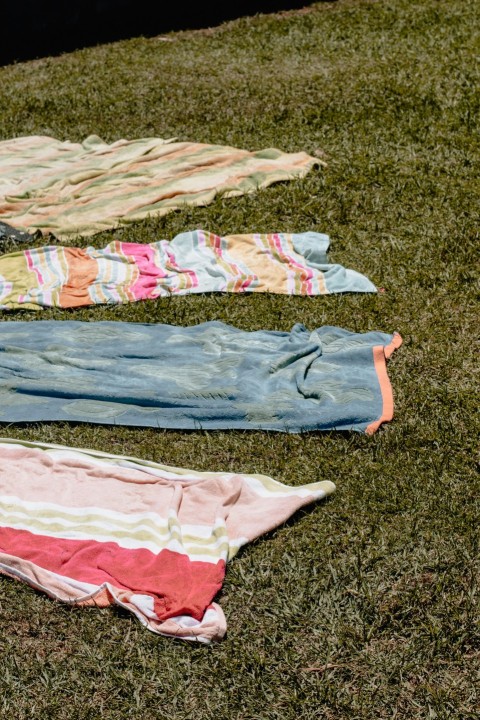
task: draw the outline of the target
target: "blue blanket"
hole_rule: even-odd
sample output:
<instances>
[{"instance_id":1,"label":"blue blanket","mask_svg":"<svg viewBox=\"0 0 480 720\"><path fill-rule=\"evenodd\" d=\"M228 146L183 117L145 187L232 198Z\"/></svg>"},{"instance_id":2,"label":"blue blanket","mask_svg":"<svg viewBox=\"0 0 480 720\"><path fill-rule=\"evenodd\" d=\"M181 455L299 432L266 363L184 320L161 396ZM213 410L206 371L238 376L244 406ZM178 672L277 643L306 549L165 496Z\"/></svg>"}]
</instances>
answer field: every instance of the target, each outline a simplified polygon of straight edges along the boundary
<instances>
[{"instance_id":1,"label":"blue blanket","mask_svg":"<svg viewBox=\"0 0 480 720\"><path fill-rule=\"evenodd\" d=\"M185 429L259 429L290 432L321 430L355 430L370 433L393 416L392 390L386 372L386 359L401 342L400 335L375 332L357 334L331 325L311 330L297 323L290 332L265 331L247 332L217 321L190 327L119 322L34 321L0 323L0 422L69 421Z\"/></svg>"}]
</instances>

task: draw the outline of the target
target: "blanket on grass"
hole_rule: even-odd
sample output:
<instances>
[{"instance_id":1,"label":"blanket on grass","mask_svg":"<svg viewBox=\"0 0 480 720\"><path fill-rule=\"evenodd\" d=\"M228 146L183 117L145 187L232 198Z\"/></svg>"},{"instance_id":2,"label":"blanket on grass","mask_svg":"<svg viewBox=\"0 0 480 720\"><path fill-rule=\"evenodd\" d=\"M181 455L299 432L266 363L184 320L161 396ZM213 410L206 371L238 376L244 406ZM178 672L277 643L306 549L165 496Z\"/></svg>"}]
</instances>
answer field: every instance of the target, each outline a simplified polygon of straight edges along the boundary
<instances>
[{"instance_id":1,"label":"blanket on grass","mask_svg":"<svg viewBox=\"0 0 480 720\"><path fill-rule=\"evenodd\" d=\"M123 322L33 321L34 322L0 322L0 422L74 421L180 429L258 429L291 432L322 430L354 430L371 433L393 416L392 392L386 369L386 359L401 342L400 335L378 332L356 333L328 325L311 331L297 323L290 332L260 330L248 332L217 321L187 327Z\"/></svg>"},{"instance_id":2,"label":"blanket on grass","mask_svg":"<svg viewBox=\"0 0 480 720\"><path fill-rule=\"evenodd\" d=\"M159 634L207 643L222 638L226 630L226 621L220 606L212 600L222 587L226 565L243 545L281 524L302 506L325 497L334 491L335 485L327 480L297 487L286 486L267 476L213 472L196 472L127 457L46 444L24 442L0 438L0 572L27 583L55 599L75 605L104 607L114 603L135 614L148 629Z\"/></svg>"},{"instance_id":3,"label":"blanket on grass","mask_svg":"<svg viewBox=\"0 0 480 720\"><path fill-rule=\"evenodd\" d=\"M274 148L251 151L226 146L152 138L129 140L121 139L109 145L93 134L80 143L64 142L45 136L26 136L0 142L0 220L27 231L39 230L63 238L89 235L151 216L163 215L188 205L199 206L210 204L217 196L230 197L253 192L277 182L305 176L314 167L326 164L304 152L286 153Z\"/></svg>"},{"instance_id":4,"label":"blanket on grass","mask_svg":"<svg viewBox=\"0 0 480 720\"><path fill-rule=\"evenodd\" d=\"M302 295L315 295L348 292L376 292L376 288L365 276L336 264L328 264L327 254L329 239L327 235L314 232L297 234L281 233L220 236L201 230L179 234L171 241L163 240L149 244L140 244L115 241L100 250L90 247L85 249L55 246L48 246L11 253L0 257L0 309L37 309L47 306L69 308L102 303L124 303L176 294L215 292L266 292Z\"/></svg>"}]
</instances>

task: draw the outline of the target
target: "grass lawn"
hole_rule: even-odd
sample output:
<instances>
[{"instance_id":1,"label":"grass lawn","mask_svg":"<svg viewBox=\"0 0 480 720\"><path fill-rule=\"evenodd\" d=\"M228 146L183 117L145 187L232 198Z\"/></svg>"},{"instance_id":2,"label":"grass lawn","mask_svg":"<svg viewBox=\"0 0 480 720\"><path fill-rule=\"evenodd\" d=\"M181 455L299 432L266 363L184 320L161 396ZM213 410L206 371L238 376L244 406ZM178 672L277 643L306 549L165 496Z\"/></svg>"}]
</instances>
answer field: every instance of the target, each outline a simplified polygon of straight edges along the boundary
<instances>
[{"instance_id":1,"label":"grass lawn","mask_svg":"<svg viewBox=\"0 0 480 720\"><path fill-rule=\"evenodd\" d=\"M474 348L478 332L478 122L479 100L478 38L480 8L476 0L340 0L311 5L303 10L239 19L213 29L173 33L154 39L139 38L0 69L0 140L34 133L78 142L93 133L108 141L154 136L232 145L252 150L269 147L320 154L329 164L300 180L276 185L246 197L219 200L205 208L188 209L77 243L102 247L113 238L147 243L199 227L219 233L319 230L332 237L330 259L367 274L385 293L307 298L260 295L201 295L71 311L20 312L1 319L71 319L158 322L186 325L216 319L247 329L289 330L297 321L311 328L327 324L358 331L399 331L405 342L388 363L395 399L395 418L372 437L334 433L290 435L261 432L181 432L61 423L1 426L1 435L116 452L200 470L259 472L294 485L322 479L334 480L338 489L331 499L301 512L276 531L245 548L229 566L220 598L230 628L224 641L207 647L155 636L121 610L72 609L6 577L0 580L1 637L0 712L5 720L130 719L214 720L477 719L480 704L479 517L480 494L476 464L479 430Z\"/></svg>"}]
</instances>

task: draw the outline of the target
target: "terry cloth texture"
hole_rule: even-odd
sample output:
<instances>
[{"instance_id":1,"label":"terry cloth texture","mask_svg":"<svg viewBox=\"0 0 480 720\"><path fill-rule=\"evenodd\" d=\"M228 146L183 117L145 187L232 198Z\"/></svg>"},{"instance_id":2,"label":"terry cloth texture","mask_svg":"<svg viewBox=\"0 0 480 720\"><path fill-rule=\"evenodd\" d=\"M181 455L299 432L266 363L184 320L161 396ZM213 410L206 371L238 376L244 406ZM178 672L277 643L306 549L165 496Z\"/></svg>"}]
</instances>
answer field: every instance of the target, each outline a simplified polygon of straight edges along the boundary
<instances>
[{"instance_id":1,"label":"terry cloth texture","mask_svg":"<svg viewBox=\"0 0 480 720\"><path fill-rule=\"evenodd\" d=\"M286 486L264 475L195 472L131 458L59 446L15 441L0 438L0 572L23 581L57 599L75 605L105 606L116 604L134 613L147 628L159 634L207 643L222 638L227 628L222 609L213 600L223 584L226 564L243 545L281 524L302 506L325 497L335 490L334 484L326 481L295 487Z\"/></svg>"},{"instance_id":2,"label":"terry cloth texture","mask_svg":"<svg viewBox=\"0 0 480 720\"><path fill-rule=\"evenodd\" d=\"M301 295L315 295L348 292L376 292L376 288L365 276L336 264L328 264L327 254L329 239L327 235L314 232L295 234L281 233L220 236L200 230L178 234L172 241L162 240L148 245L114 241L101 250L90 247L85 249L51 246L15 252L0 257L0 309L37 309L47 306L69 308L102 303L125 303L177 294L216 292L266 292Z\"/></svg>"},{"instance_id":3,"label":"terry cloth texture","mask_svg":"<svg viewBox=\"0 0 480 720\"><path fill-rule=\"evenodd\" d=\"M0 220L29 231L38 230L45 234L49 232L60 238L89 235L147 217L162 215L187 205L202 206L211 203L217 196L230 197L250 193L276 182L305 176L314 167L326 164L304 152L286 153L274 148L251 151L226 146L150 138L131 140L121 139L109 145L93 134L82 143L64 142L45 136L26 136L0 142Z\"/></svg>"},{"instance_id":4,"label":"terry cloth texture","mask_svg":"<svg viewBox=\"0 0 480 720\"><path fill-rule=\"evenodd\" d=\"M401 342L400 335L379 332L355 333L330 325L311 331L297 323L290 332L264 331L247 332L217 321L187 327L121 322L33 321L0 323L0 422L72 421L182 429L259 429L290 432L321 430L355 430L370 433L393 416L392 390L386 371L386 359Z\"/></svg>"}]
</instances>

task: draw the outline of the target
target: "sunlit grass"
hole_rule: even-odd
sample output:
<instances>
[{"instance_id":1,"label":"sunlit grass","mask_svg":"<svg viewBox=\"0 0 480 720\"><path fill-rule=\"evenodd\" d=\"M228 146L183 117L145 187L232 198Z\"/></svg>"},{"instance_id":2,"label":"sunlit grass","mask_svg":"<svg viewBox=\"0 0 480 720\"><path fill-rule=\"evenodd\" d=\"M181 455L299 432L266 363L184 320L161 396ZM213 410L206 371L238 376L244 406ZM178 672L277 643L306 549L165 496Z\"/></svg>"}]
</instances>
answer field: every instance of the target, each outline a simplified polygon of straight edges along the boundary
<instances>
[{"instance_id":1,"label":"sunlit grass","mask_svg":"<svg viewBox=\"0 0 480 720\"><path fill-rule=\"evenodd\" d=\"M102 247L114 237L146 243L201 226L216 233L319 230L332 236L331 259L365 273L386 292L375 296L300 297L211 295L178 297L122 306L68 311L23 312L14 317L155 322L188 325L216 318L245 329L289 330L296 321L308 326L336 325L357 331L400 331L405 343L388 364L395 395L395 419L372 437L325 434L288 435L257 432L179 432L60 423L2 427L2 435L123 453L196 469L261 472L293 485L326 478L337 483L337 493L247 548L231 563L220 599L230 625L226 640L212 647L197 646L153 636L120 610L69 609L6 577L0 581L2 668L0 710L7 720L155 718L232 720L468 719L478 718L480 673L478 588L479 576L479 487L475 463L479 432L474 346L478 333L478 45L478 5L473 1L341 0L309 6L308 11L241 19L211 30L170 34L167 39L137 39L0 69L0 139L37 133L77 141L94 132L107 141L153 136L226 144L252 149L267 147L323 153L329 166L295 182L279 184L247 197L219 200L207 208L189 209L80 242Z\"/></svg>"}]
</instances>

